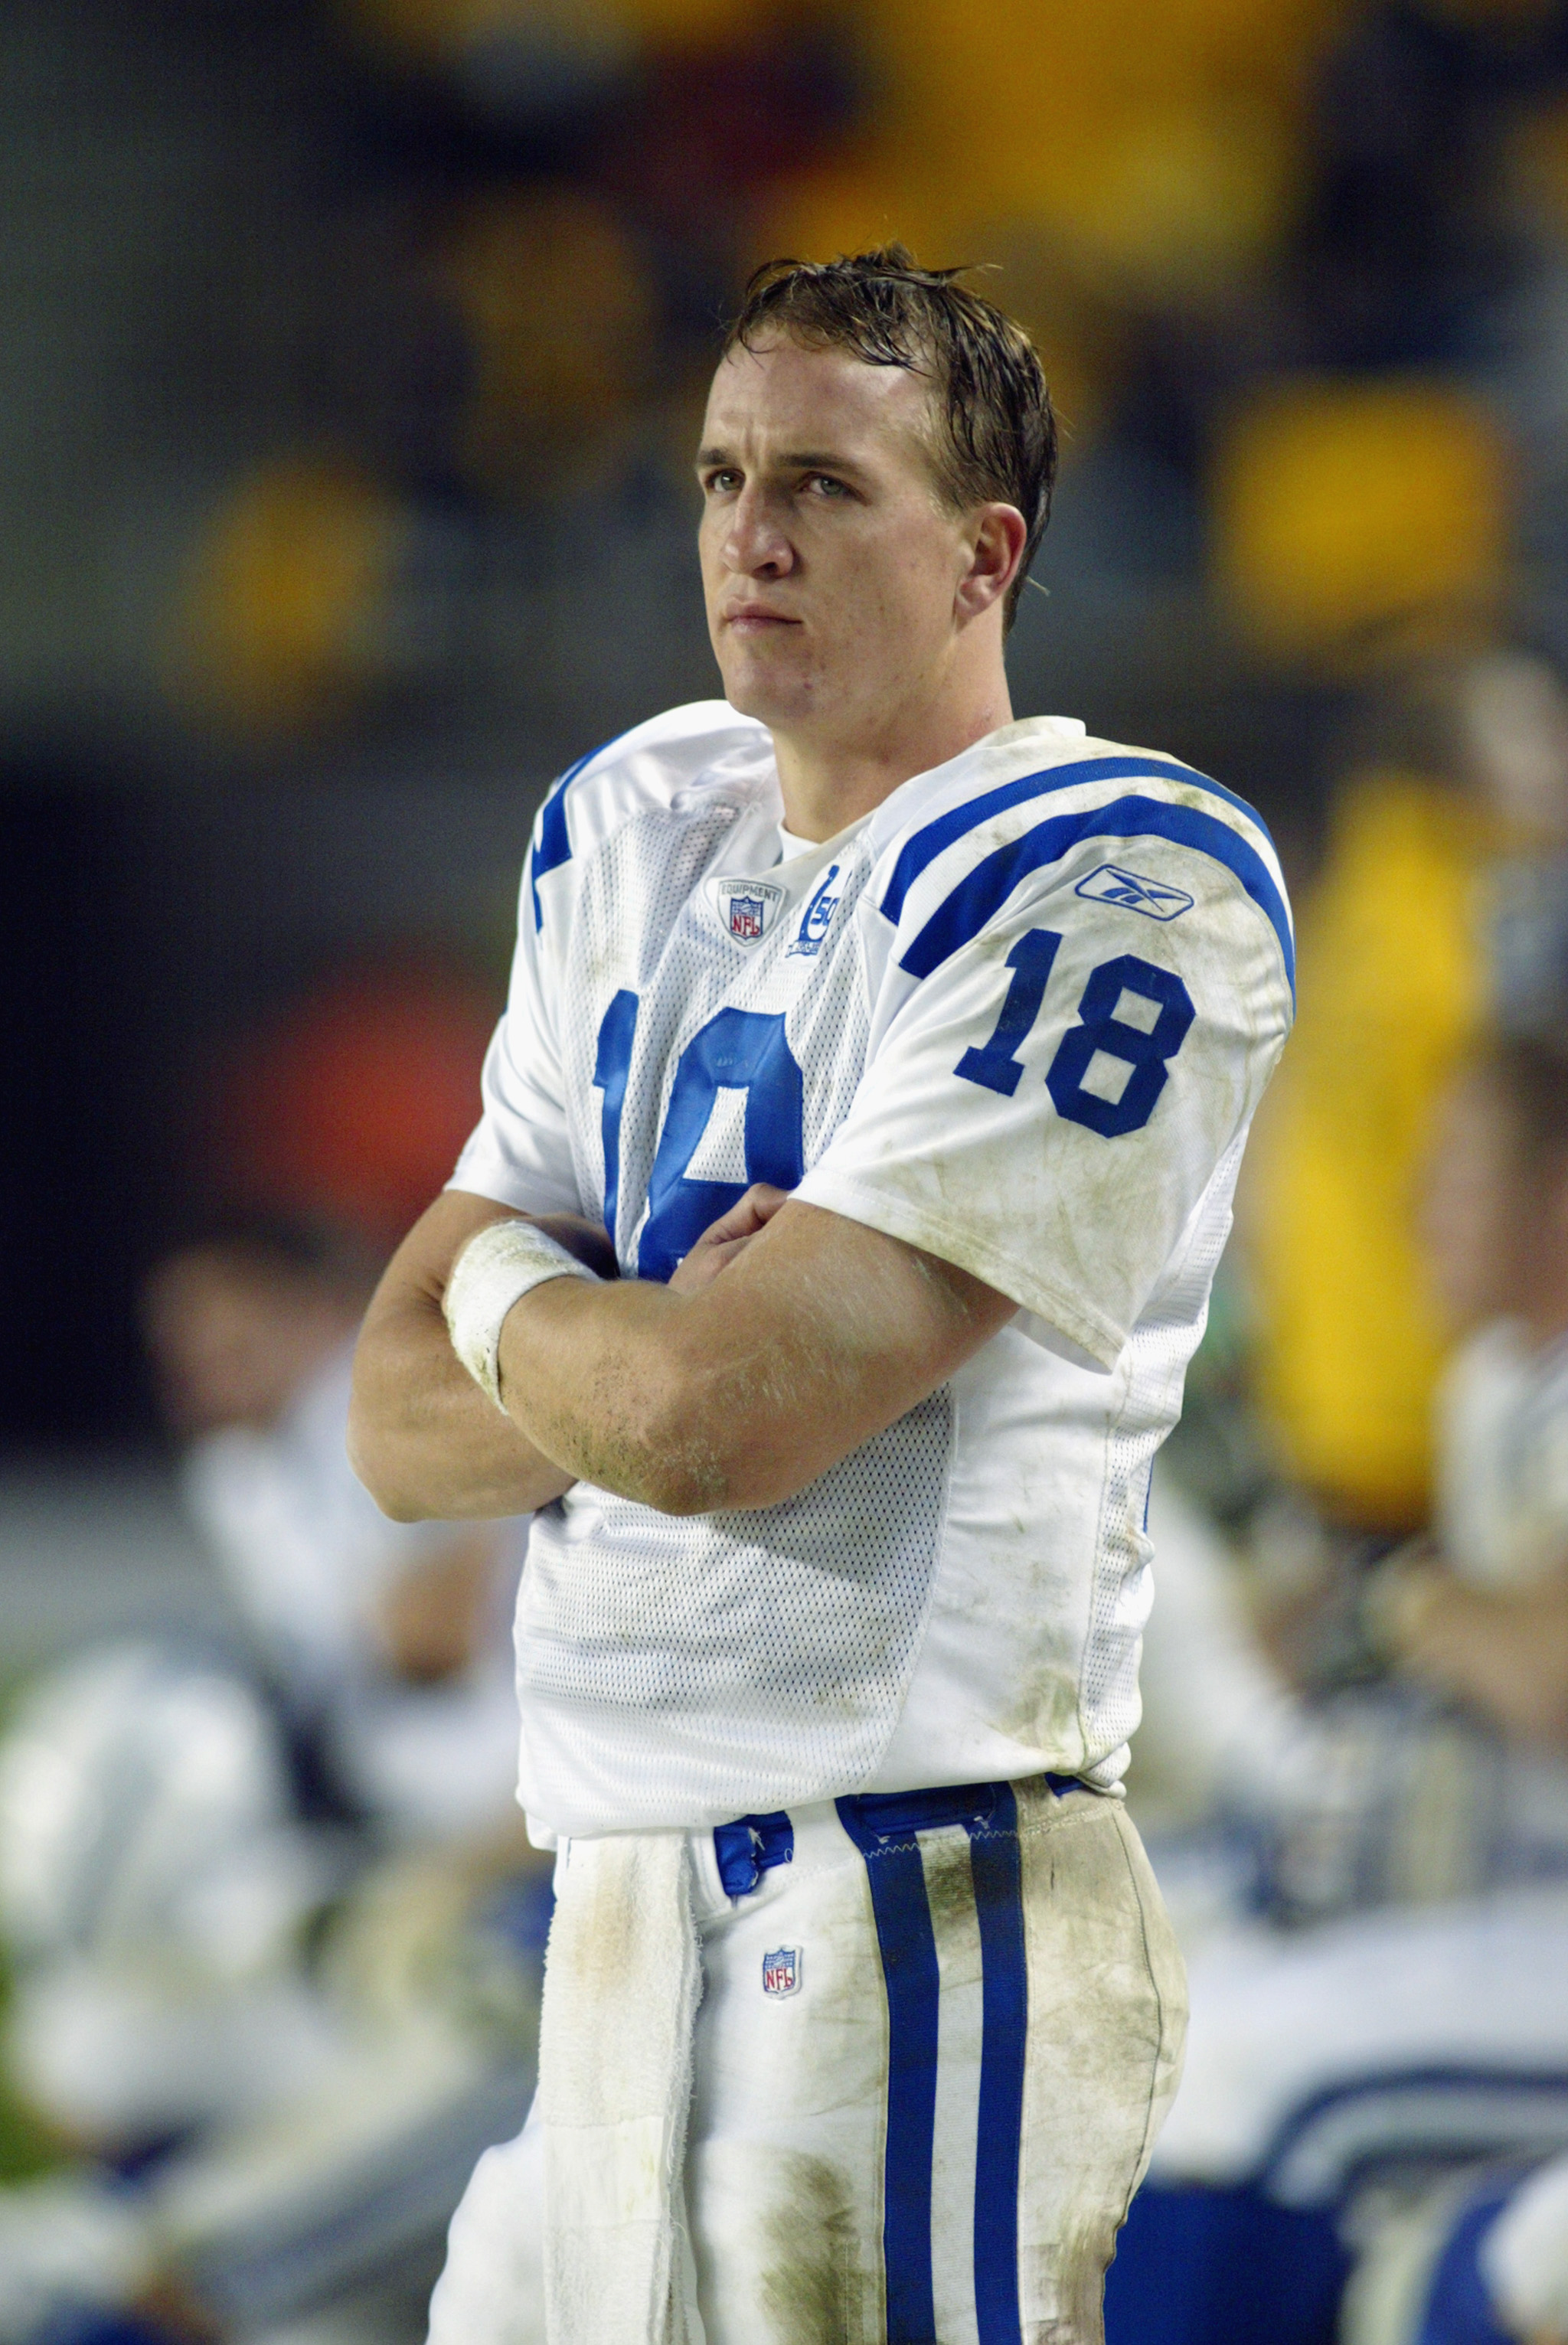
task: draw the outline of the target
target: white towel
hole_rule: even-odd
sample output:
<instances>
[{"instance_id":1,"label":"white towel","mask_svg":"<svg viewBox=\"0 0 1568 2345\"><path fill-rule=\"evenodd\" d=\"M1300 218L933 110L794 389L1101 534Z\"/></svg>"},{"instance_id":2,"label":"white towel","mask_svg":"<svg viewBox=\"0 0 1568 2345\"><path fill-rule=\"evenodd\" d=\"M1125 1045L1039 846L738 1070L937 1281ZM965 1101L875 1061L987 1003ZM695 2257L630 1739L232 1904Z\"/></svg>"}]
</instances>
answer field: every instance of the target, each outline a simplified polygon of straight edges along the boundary
<instances>
[{"instance_id":1,"label":"white towel","mask_svg":"<svg viewBox=\"0 0 1568 2345\"><path fill-rule=\"evenodd\" d=\"M693 1912L688 1848L686 1834L670 1831L573 1841L560 1872L546 1963L539 2055L539 2106L545 2134L545 2288L549 2345L703 2345L685 2221L682 2174L692 2081L693 2032L700 1992L700 1956Z\"/></svg>"}]
</instances>

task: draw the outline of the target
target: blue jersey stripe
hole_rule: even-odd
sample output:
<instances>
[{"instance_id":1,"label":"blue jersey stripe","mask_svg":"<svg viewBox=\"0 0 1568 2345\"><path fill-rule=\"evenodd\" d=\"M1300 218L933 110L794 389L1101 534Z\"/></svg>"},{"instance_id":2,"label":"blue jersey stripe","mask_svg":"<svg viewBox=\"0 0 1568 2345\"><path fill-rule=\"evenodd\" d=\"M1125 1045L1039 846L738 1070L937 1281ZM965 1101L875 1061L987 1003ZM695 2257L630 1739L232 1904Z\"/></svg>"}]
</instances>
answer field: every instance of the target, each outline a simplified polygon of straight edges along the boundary
<instances>
[{"instance_id":1,"label":"blue jersey stripe","mask_svg":"<svg viewBox=\"0 0 1568 2345\"><path fill-rule=\"evenodd\" d=\"M980 2345L1022 2345L1018 2274L1018 2194L1027 2017L1027 1981L1021 1857L1015 1796L1003 1782L990 1820L970 1822L971 1860L983 1956L983 2030L973 2228L974 2295Z\"/></svg>"},{"instance_id":2,"label":"blue jersey stripe","mask_svg":"<svg viewBox=\"0 0 1568 2345\"><path fill-rule=\"evenodd\" d=\"M865 1858L882 1963L889 2013L889 2077L885 2157L883 2242L887 2302L886 2345L932 2345L935 2331L932 2238L932 2188L937 2073L940 1976L921 1851L912 1832L898 1839L884 1838L861 1812L861 1802L849 1797L836 1802L840 1820Z\"/></svg>"},{"instance_id":3,"label":"blue jersey stripe","mask_svg":"<svg viewBox=\"0 0 1568 2345\"><path fill-rule=\"evenodd\" d=\"M537 884L540 878L571 859L572 849L565 811L565 794L572 782L590 763L622 736L616 736L588 752L565 770L550 792L541 811L538 838L530 855L530 883L536 930L542 929L543 916Z\"/></svg>"},{"instance_id":4,"label":"blue jersey stripe","mask_svg":"<svg viewBox=\"0 0 1568 2345\"><path fill-rule=\"evenodd\" d=\"M901 958L901 967L918 978L925 977L979 932L1028 873L1061 858L1084 838L1124 840L1143 837L1164 838L1205 853L1228 868L1267 916L1277 935L1293 992L1295 982L1295 953L1288 913L1281 895L1262 858L1229 825L1201 810L1139 796L1128 796L1091 809L1054 817L994 850L973 868L932 915Z\"/></svg>"},{"instance_id":5,"label":"blue jersey stripe","mask_svg":"<svg viewBox=\"0 0 1568 2345\"><path fill-rule=\"evenodd\" d=\"M1166 778L1200 788L1226 801L1247 817L1272 847L1266 827L1247 803L1208 777L1175 761L1124 755L1083 760L1023 776L967 802L921 828L901 850L880 908L892 922L901 919L909 889L923 870L946 848L995 814L1035 797L1103 779Z\"/></svg>"}]
</instances>

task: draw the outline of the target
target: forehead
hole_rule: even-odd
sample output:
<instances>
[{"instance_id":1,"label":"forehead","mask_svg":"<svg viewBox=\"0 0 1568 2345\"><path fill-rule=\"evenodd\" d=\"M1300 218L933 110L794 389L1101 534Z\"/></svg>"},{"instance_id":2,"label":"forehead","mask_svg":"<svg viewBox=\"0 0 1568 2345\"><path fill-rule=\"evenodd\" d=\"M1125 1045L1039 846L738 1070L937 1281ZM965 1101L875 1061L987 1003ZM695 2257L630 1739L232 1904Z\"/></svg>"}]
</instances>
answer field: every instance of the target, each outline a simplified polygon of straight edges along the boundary
<instances>
[{"instance_id":1,"label":"forehead","mask_svg":"<svg viewBox=\"0 0 1568 2345\"><path fill-rule=\"evenodd\" d=\"M759 452L810 452L821 456L834 451L866 461L892 456L927 465L933 419L930 379L900 367L871 364L841 349L810 347L783 337L760 343L754 350L738 345L720 361L710 390L703 433L703 447L721 446L738 452L748 447Z\"/></svg>"}]
</instances>

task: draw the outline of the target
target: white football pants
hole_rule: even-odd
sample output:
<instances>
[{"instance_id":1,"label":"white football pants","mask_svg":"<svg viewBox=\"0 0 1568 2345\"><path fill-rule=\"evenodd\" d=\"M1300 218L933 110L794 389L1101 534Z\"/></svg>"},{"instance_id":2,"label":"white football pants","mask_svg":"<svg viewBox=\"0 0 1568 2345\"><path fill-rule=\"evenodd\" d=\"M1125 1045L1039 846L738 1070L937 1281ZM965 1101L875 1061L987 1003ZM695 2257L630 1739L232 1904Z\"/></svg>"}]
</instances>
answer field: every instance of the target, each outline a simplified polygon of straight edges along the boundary
<instances>
[{"instance_id":1,"label":"white football pants","mask_svg":"<svg viewBox=\"0 0 1568 2345\"><path fill-rule=\"evenodd\" d=\"M1177 2081L1186 2012L1182 1963L1139 1840L1119 1800L1036 1781L849 1800L751 1821L762 1869L746 1894L726 1894L718 1858L733 1858L735 1826L691 1835L703 1972L684 2190L706 2345L1098 2345L1104 2269ZM543 2127L534 2116L516 2140L485 2153L452 2224L448 2261L432 2303L431 2345L546 2345L542 2275Z\"/></svg>"}]
</instances>

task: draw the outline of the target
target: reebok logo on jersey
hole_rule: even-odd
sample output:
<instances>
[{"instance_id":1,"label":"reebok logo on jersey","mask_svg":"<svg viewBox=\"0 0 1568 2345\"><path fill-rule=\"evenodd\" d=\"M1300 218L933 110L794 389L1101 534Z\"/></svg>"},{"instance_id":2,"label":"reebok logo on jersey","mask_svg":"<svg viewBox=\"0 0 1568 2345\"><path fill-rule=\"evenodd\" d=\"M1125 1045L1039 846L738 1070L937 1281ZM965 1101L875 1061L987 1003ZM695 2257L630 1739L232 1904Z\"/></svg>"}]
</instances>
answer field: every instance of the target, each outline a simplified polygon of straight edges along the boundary
<instances>
[{"instance_id":1,"label":"reebok logo on jersey","mask_svg":"<svg viewBox=\"0 0 1568 2345\"><path fill-rule=\"evenodd\" d=\"M1170 921L1194 907L1194 898L1188 894L1166 884L1157 882L1106 863L1078 885L1074 892L1081 897L1118 905L1159 921Z\"/></svg>"},{"instance_id":2,"label":"reebok logo on jersey","mask_svg":"<svg viewBox=\"0 0 1568 2345\"><path fill-rule=\"evenodd\" d=\"M783 1947L764 1954L762 1984L764 1995L775 1997L789 1996L798 1992L800 1983L800 1949L797 1947Z\"/></svg>"},{"instance_id":3,"label":"reebok logo on jersey","mask_svg":"<svg viewBox=\"0 0 1568 2345\"><path fill-rule=\"evenodd\" d=\"M760 940L772 928L786 891L771 883L749 878L711 882L711 897L722 929L731 940L748 947Z\"/></svg>"}]
</instances>

